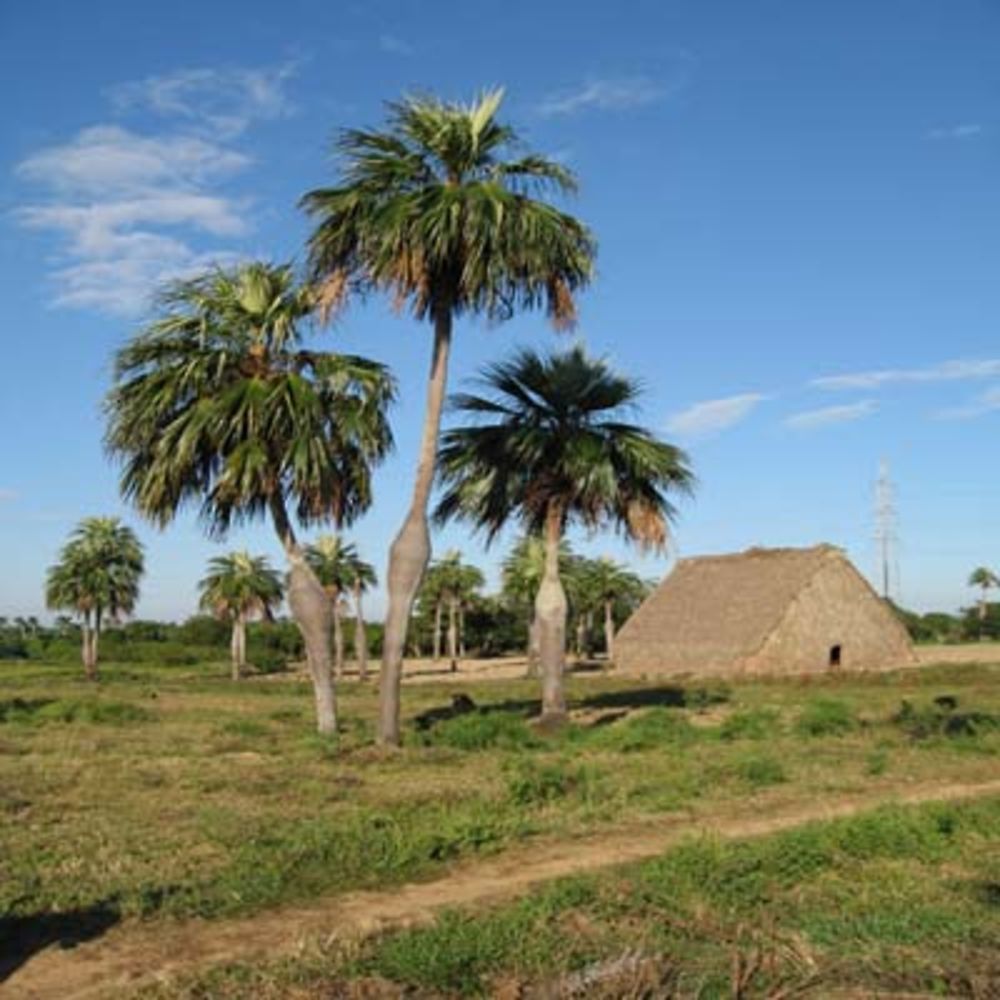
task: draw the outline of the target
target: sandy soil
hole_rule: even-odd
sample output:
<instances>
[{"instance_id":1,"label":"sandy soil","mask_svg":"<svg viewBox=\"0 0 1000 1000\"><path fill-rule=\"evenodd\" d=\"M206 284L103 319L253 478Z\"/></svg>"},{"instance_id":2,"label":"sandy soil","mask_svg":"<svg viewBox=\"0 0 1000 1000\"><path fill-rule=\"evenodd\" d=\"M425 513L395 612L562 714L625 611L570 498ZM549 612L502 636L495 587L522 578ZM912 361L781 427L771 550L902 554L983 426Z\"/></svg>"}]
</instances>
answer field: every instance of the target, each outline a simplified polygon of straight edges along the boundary
<instances>
[{"instance_id":1,"label":"sandy soil","mask_svg":"<svg viewBox=\"0 0 1000 1000\"><path fill-rule=\"evenodd\" d=\"M116 925L101 937L68 950L54 944L30 958L0 986L0 997L36 1000L75 1000L98 997L222 962L276 958L340 940L356 940L384 930L429 923L442 907L480 905L522 896L539 882L656 856L686 836L706 832L730 840L768 835L811 821L848 816L889 801L908 803L951 800L1000 794L1000 780L971 785L884 786L864 794L817 804L748 809L745 801L731 814L693 820L689 817L663 819L571 841L541 841L519 846L491 860L461 864L441 879L371 892L356 892L316 901L306 906L281 908L238 920Z\"/></svg>"}]
</instances>

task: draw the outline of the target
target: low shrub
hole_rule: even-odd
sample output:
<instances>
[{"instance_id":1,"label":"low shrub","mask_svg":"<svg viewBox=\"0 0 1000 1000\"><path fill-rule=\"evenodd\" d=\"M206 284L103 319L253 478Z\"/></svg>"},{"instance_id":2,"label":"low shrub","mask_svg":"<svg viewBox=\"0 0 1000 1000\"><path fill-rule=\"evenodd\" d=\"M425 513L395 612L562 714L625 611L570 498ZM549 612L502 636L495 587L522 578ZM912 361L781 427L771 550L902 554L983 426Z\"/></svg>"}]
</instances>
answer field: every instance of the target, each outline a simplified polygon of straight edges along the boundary
<instances>
[{"instance_id":1,"label":"low shrub","mask_svg":"<svg viewBox=\"0 0 1000 1000\"><path fill-rule=\"evenodd\" d=\"M684 716L665 708L654 708L593 730L592 743L602 748L628 753L689 744L698 739L699 733Z\"/></svg>"},{"instance_id":2,"label":"low shrub","mask_svg":"<svg viewBox=\"0 0 1000 1000\"><path fill-rule=\"evenodd\" d=\"M509 798L518 805L531 806L542 805L575 794L588 802L599 796L602 776L597 769L586 765L571 765L564 761L541 761L524 758L517 760L507 767L507 789Z\"/></svg>"},{"instance_id":3,"label":"low shrub","mask_svg":"<svg viewBox=\"0 0 1000 1000\"><path fill-rule=\"evenodd\" d=\"M938 696L930 705L916 705L904 699L899 709L891 718L890 722L915 741L938 737L954 738L959 737L975 738L1000 728L1000 716L978 711L957 711L958 699L952 696Z\"/></svg>"},{"instance_id":4,"label":"low shrub","mask_svg":"<svg viewBox=\"0 0 1000 1000\"><path fill-rule=\"evenodd\" d=\"M849 732L857 726L857 719L851 706L844 702L834 699L825 698L812 700L803 709L796 721L796 729L799 734L812 737L832 735L841 735Z\"/></svg>"},{"instance_id":5,"label":"low shrub","mask_svg":"<svg viewBox=\"0 0 1000 1000\"><path fill-rule=\"evenodd\" d=\"M98 699L50 699L26 700L16 698L0 704L0 722L8 722L28 724L53 723L81 723L119 725L138 722L147 722L156 719L155 713L141 706L125 702L105 701Z\"/></svg>"},{"instance_id":6,"label":"low shrub","mask_svg":"<svg viewBox=\"0 0 1000 1000\"><path fill-rule=\"evenodd\" d=\"M788 778L782 763L774 757L758 756L739 761L736 765L736 774L741 780L754 787L765 787L786 782Z\"/></svg>"},{"instance_id":7,"label":"low shrub","mask_svg":"<svg viewBox=\"0 0 1000 1000\"><path fill-rule=\"evenodd\" d=\"M426 745L443 746L466 751L482 750L494 748L513 749L536 747L541 745L541 740L531 729L524 718L505 712L477 712L459 715L442 721L421 733L421 740Z\"/></svg>"},{"instance_id":8,"label":"low shrub","mask_svg":"<svg viewBox=\"0 0 1000 1000\"><path fill-rule=\"evenodd\" d=\"M725 719L717 731L721 739L728 741L744 739L749 740L764 740L780 735L782 728L780 713L775 710L766 708L739 711Z\"/></svg>"}]
</instances>

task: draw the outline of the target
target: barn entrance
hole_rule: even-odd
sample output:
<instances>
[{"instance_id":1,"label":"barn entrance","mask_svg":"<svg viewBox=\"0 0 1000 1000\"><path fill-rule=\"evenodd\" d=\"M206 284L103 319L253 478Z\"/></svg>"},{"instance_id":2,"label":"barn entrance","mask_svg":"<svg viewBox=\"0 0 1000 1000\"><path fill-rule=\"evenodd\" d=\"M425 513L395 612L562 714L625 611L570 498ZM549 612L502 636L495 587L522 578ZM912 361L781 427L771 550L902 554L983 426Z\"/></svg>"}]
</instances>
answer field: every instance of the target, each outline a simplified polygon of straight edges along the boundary
<instances>
[{"instance_id":1,"label":"barn entrance","mask_svg":"<svg viewBox=\"0 0 1000 1000\"><path fill-rule=\"evenodd\" d=\"M837 644L830 647L829 654L829 668L839 668L842 663L842 648L840 644Z\"/></svg>"}]
</instances>

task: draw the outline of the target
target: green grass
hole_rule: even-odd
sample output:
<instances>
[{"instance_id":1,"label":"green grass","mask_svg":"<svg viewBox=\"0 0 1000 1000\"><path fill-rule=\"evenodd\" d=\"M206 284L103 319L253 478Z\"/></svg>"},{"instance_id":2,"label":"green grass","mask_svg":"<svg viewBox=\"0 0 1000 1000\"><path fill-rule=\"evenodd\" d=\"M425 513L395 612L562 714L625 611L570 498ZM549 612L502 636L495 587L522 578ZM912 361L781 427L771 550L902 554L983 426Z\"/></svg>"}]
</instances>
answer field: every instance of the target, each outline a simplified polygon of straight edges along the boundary
<instances>
[{"instance_id":1,"label":"green grass","mask_svg":"<svg viewBox=\"0 0 1000 1000\"><path fill-rule=\"evenodd\" d=\"M335 740L314 734L309 685L289 676L231 683L226 665L107 664L100 684L87 684L74 663L27 663L0 666L0 914L32 917L108 903L126 917L218 917L361 887L387 886L440 872L456 860L506 848L530 850L532 837L570 837L683 812L696 822L915 782L980 781L996 775L1000 730L984 721L1000 715L1000 669L955 667L812 682L750 681L710 688L579 675L569 682L570 707L586 709L585 720L554 733L537 731L530 722L538 684L528 681L462 684L479 709L417 729L416 718L448 708L456 687L449 681L405 688L406 747L386 758L373 748L375 687L346 682L339 692L343 728ZM976 717L961 733L949 733L950 722L923 736L901 718L903 701L926 708L943 694L959 699L947 716Z\"/></svg>"},{"instance_id":2,"label":"green grass","mask_svg":"<svg viewBox=\"0 0 1000 1000\"><path fill-rule=\"evenodd\" d=\"M760 840L723 842L709 838L687 841L654 861L550 884L519 901L486 912L445 911L429 926L388 934L353 950L333 946L309 959L223 969L151 992L160 997L207 997L351 995L350 984L380 985L384 995L488 996L504 983L507 995L565 995L552 987L587 981L586 996L764 997L795 989L815 998L850 989L864 996L879 989L970 997L990 996L1000 974L1000 890L995 863L1000 844L1000 797L976 802L908 808L886 807L848 819L808 825Z\"/></svg>"}]
</instances>

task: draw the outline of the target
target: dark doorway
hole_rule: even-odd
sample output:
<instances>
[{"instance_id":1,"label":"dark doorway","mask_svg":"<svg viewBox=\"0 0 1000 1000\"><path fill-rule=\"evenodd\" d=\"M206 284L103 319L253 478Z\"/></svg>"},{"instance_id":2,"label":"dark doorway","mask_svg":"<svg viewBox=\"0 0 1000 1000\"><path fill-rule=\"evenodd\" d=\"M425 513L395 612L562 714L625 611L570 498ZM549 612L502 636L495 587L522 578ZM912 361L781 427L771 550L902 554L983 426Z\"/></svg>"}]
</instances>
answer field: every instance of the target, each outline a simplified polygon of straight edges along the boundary
<instances>
[{"instance_id":1,"label":"dark doorway","mask_svg":"<svg viewBox=\"0 0 1000 1000\"><path fill-rule=\"evenodd\" d=\"M840 644L837 644L830 647L829 654L829 666L832 668L840 667L842 662L842 648Z\"/></svg>"}]
</instances>

